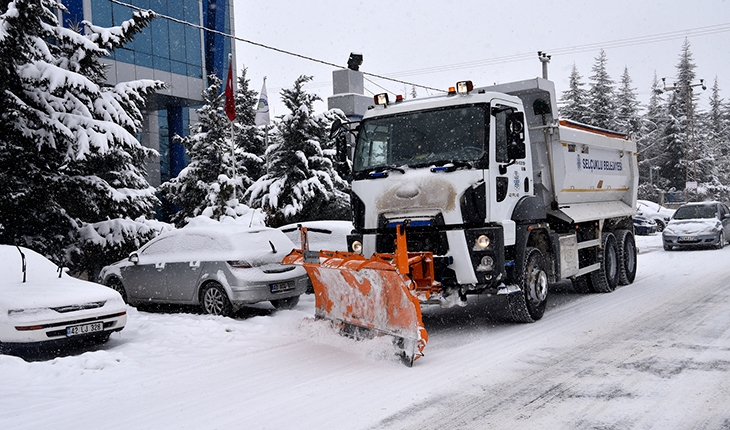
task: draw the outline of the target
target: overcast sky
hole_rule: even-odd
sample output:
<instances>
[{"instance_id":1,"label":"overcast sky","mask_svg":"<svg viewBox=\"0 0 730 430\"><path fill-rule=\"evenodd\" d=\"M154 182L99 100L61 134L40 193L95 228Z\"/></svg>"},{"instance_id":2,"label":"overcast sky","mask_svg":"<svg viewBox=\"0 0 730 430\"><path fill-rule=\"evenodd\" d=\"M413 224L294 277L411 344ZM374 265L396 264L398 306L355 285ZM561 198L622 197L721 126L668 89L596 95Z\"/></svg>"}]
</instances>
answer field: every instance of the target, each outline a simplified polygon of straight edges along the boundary
<instances>
[{"instance_id":1,"label":"overcast sky","mask_svg":"<svg viewBox=\"0 0 730 430\"><path fill-rule=\"evenodd\" d=\"M698 79L703 77L709 85L700 102L706 106L712 84L717 76L723 99L730 99L730 2L721 0L667 1L614 0L610 1L459 1L447 2L435 0L403 1L382 0L346 1L315 0L296 2L280 0L236 0L235 5L237 37L345 67L350 52L360 52L365 59L359 70L445 90L459 80L470 79L478 86L532 78L543 74L536 51L544 51L553 56L548 70L559 94L566 90L571 69L575 63L586 84L601 47L607 52L609 74L617 84L626 66L641 101L646 102L655 72L672 84L685 36L690 41ZM304 88L324 99L314 107L319 112L325 110L327 97L332 94L332 67L238 41L236 46L238 69L247 66L252 88L259 92L265 75L273 116L289 113L280 101L280 90L291 86L297 77L304 74L315 78ZM410 93L410 86L366 76L366 89L373 93L383 92L382 87L393 93ZM429 94L426 90L418 88L419 98Z\"/></svg>"}]
</instances>

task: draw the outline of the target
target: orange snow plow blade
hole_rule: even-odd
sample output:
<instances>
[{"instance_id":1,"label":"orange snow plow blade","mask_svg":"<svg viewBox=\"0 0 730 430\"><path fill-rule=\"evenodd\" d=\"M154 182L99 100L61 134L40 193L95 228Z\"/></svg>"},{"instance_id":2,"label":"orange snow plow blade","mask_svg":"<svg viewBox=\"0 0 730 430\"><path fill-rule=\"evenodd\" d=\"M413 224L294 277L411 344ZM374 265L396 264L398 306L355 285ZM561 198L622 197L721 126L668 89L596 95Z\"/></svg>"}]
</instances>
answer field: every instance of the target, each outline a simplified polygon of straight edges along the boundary
<instances>
[{"instance_id":1,"label":"orange snow plow blade","mask_svg":"<svg viewBox=\"0 0 730 430\"><path fill-rule=\"evenodd\" d=\"M312 282L315 295L315 317L332 321L345 334L359 339L385 335L392 336L401 358L406 365L411 366L414 360L421 357L428 338L422 319L419 299L425 301L440 292L440 284L434 281L434 268L432 253L408 253L405 244L405 231L397 226L396 254L375 254L368 259L360 254L340 251L306 251L306 228L302 228L304 250L295 249L283 259L283 264L304 265Z\"/></svg>"}]
</instances>

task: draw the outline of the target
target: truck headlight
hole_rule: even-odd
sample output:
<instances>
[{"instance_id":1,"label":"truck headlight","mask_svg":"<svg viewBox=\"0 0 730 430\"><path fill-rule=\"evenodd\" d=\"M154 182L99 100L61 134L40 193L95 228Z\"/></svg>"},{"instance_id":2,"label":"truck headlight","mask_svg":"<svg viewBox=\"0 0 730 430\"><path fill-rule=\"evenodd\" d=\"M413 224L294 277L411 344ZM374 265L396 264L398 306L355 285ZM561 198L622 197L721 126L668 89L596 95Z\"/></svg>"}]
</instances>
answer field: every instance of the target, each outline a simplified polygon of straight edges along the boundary
<instances>
[{"instance_id":1,"label":"truck headlight","mask_svg":"<svg viewBox=\"0 0 730 430\"><path fill-rule=\"evenodd\" d=\"M362 253L362 244L361 242L356 240L352 242L351 247L353 252L358 254Z\"/></svg>"},{"instance_id":2,"label":"truck headlight","mask_svg":"<svg viewBox=\"0 0 730 430\"><path fill-rule=\"evenodd\" d=\"M475 248L484 250L485 249L489 246L490 242L490 238L486 235L481 235L476 239L475 244Z\"/></svg>"}]
</instances>

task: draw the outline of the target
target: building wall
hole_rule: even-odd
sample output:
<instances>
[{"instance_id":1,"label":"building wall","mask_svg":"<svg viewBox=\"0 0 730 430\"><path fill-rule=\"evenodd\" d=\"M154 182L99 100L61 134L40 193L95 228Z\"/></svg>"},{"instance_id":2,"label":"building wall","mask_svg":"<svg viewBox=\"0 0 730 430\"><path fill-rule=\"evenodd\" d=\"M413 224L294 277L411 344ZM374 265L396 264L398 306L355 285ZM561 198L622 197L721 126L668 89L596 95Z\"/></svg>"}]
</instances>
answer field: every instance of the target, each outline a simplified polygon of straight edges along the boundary
<instances>
[{"instance_id":1,"label":"building wall","mask_svg":"<svg viewBox=\"0 0 730 430\"><path fill-rule=\"evenodd\" d=\"M142 144L159 151L159 157L148 161L148 179L151 185L155 186L177 175L187 164L184 148L173 140L175 134L188 135L191 118L196 121L195 109L203 105L202 92L207 86L207 75L213 73L223 80L227 69L227 57L235 45L232 39L160 17L154 19L148 27L125 46L112 52L103 62L108 63L107 81L108 85L140 79L153 79L165 82L168 88L159 91L151 98L145 111L145 118L139 139ZM125 0L130 4L200 26L231 34L234 27L233 0ZM106 0L62 0L69 12L61 16L65 26L79 28L79 23L84 19L102 27L117 26L132 17L132 9Z\"/></svg>"}]
</instances>

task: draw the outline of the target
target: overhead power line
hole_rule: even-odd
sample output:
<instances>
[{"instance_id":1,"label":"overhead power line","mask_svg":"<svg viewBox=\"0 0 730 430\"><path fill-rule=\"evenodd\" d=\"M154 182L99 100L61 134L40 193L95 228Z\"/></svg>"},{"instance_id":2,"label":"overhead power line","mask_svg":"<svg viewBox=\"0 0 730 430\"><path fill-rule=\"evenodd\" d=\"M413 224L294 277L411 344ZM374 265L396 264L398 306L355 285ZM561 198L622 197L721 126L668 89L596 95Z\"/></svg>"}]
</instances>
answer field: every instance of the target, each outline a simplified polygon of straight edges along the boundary
<instances>
[{"instance_id":1,"label":"overhead power line","mask_svg":"<svg viewBox=\"0 0 730 430\"><path fill-rule=\"evenodd\" d=\"M326 65L337 68L344 69L347 67L288 51L256 42L241 38L237 36L195 24L166 15L148 9L144 9L134 5L117 0L110 0L111 2L140 11L150 11L156 16L162 18L198 29L208 32L221 35L242 42L250 44L285 54ZM405 81L367 72L361 72L365 75L377 78L433 90L436 91L447 92L443 90Z\"/></svg>"},{"instance_id":2,"label":"overhead power line","mask_svg":"<svg viewBox=\"0 0 730 430\"><path fill-rule=\"evenodd\" d=\"M694 36L702 36L726 32L730 32L730 23L714 25L623 39L559 48L552 48L545 50L554 55L579 53L593 51L597 49L608 49L654 43ZM532 52L452 64L389 73L390 77L367 72L361 72L367 76L444 93L444 90L395 78L401 76L411 76L502 64L522 61L533 60L536 52ZM208 32L230 38L238 41L306 60L345 70L345 66L318 59L246 39L216 30L211 29L150 10L155 16ZM148 10L117 0L110 0L110 2L141 11Z\"/></svg>"}]
</instances>

